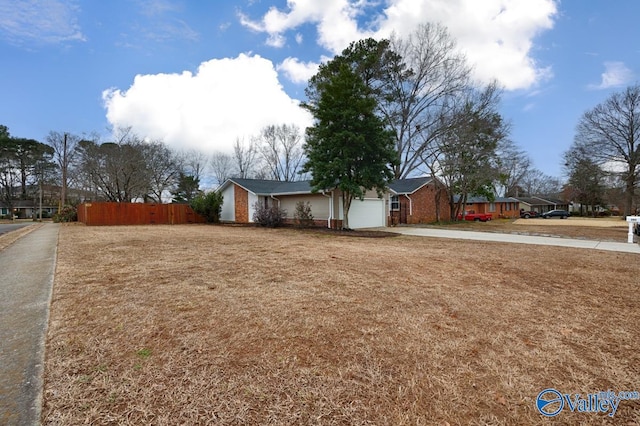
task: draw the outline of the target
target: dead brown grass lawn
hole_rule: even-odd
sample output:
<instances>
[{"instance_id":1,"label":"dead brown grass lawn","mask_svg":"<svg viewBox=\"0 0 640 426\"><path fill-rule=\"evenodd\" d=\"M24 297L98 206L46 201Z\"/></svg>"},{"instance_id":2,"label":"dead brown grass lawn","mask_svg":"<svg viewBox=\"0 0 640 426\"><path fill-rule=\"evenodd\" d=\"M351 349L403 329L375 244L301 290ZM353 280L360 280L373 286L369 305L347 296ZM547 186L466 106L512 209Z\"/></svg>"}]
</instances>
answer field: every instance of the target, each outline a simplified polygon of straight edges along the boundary
<instances>
[{"instance_id":1,"label":"dead brown grass lawn","mask_svg":"<svg viewBox=\"0 0 640 426\"><path fill-rule=\"evenodd\" d=\"M640 376L640 266L637 255L565 248L553 248L409 237L369 239L281 230L195 225L132 227L62 227L47 346L43 424L377 424L381 425L452 424L539 424L544 420L535 407L536 394L548 387L580 394L603 390L639 390ZM610 424L604 414L571 413L566 409L555 419L562 424ZM614 419L616 424L640 424L640 401L622 401Z\"/></svg>"}]
</instances>

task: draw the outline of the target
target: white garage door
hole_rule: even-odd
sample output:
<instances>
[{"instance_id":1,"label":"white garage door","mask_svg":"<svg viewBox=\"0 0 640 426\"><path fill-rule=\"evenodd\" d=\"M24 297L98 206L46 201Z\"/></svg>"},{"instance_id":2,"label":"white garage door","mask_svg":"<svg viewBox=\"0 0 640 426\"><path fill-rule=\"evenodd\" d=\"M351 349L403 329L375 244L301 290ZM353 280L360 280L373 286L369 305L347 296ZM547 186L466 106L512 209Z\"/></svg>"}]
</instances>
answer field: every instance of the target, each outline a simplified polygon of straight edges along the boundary
<instances>
[{"instance_id":1,"label":"white garage door","mask_svg":"<svg viewBox=\"0 0 640 426\"><path fill-rule=\"evenodd\" d=\"M362 201L356 199L352 201L349 213L349 226L354 229L360 228L377 227L385 226L385 204L383 199L366 199Z\"/></svg>"}]
</instances>

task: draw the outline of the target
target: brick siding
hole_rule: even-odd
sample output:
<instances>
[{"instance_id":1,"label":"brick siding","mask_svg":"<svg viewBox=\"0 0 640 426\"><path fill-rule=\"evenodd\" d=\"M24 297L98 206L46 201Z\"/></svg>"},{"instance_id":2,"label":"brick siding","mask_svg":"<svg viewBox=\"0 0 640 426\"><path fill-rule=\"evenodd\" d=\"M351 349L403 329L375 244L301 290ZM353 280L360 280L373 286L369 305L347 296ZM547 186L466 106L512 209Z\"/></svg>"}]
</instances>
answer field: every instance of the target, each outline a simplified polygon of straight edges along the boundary
<instances>
[{"instance_id":1,"label":"brick siding","mask_svg":"<svg viewBox=\"0 0 640 426\"><path fill-rule=\"evenodd\" d=\"M436 191L435 186L430 184L424 186L414 193L408 196L411 198L411 207L410 200L404 195L399 195L400 211L394 211L390 212L389 225L395 225L401 223L414 224L435 222L437 220L436 213L436 203L435 199ZM445 190L441 190L442 192L440 202L440 216L441 220L448 220L449 216L449 207Z\"/></svg>"},{"instance_id":2,"label":"brick siding","mask_svg":"<svg viewBox=\"0 0 640 426\"><path fill-rule=\"evenodd\" d=\"M249 223L249 218L248 191L234 184L235 220L236 223Z\"/></svg>"}]
</instances>

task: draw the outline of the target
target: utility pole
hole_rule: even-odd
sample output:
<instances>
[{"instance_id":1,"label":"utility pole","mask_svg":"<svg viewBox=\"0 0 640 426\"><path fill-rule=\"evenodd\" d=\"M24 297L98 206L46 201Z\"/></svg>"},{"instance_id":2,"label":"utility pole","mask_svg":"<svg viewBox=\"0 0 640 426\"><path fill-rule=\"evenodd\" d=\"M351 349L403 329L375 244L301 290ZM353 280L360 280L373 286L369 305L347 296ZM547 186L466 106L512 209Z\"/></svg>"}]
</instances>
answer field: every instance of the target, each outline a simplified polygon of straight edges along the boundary
<instances>
[{"instance_id":1,"label":"utility pole","mask_svg":"<svg viewBox=\"0 0 640 426\"><path fill-rule=\"evenodd\" d=\"M43 182L42 184L43 176L43 169L41 165L40 169L39 182L39 222L42 222L42 209L43 189Z\"/></svg>"},{"instance_id":2,"label":"utility pole","mask_svg":"<svg viewBox=\"0 0 640 426\"><path fill-rule=\"evenodd\" d=\"M67 133L64 133L63 142L63 149L62 156L63 154L62 168L61 173L62 171L62 179L60 204L59 211L66 205L67 178Z\"/></svg>"}]
</instances>

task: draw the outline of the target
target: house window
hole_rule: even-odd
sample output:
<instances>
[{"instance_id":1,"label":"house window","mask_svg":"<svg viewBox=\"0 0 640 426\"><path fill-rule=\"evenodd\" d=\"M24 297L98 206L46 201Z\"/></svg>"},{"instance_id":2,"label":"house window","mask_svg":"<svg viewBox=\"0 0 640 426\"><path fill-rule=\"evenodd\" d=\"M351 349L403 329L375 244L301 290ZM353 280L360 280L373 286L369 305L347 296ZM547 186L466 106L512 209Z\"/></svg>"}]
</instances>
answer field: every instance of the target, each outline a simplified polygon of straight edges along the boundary
<instances>
[{"instance_id":1,"label":"house window","mask_svg":"<svg viewBox=\"0 0 640 426\"><path fill-rule=\"evenodd\" d=\"M400 206L399 197L398 195L392 195L391 198L391 210L394 211L398 211L400 210Z\"/></svg>"},{"instance_id":2,"label":"house window","mask_svg":"<svg viewBox=\"0 0 640 426\"><path fill-rule=\"evenodd\" d=\"M496 210L496 204L494 203L490 203L489 206L489 212L495 212Z\"/></svg>"}]
</instances>

